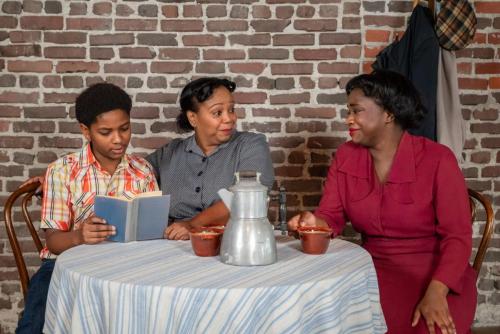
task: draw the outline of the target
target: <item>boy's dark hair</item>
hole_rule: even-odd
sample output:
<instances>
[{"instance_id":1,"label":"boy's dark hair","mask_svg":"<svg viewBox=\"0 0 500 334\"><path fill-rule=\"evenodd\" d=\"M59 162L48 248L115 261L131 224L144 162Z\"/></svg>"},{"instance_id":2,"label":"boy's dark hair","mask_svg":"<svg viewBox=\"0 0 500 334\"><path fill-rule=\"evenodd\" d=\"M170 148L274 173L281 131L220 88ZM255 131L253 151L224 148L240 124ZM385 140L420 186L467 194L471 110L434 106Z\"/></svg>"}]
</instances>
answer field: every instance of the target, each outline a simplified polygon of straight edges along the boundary
<instances>
[{"instance_id":1,"label":"boy's dark hair","mask_svg":"<svg viewBox=\"0 0 500 334\"><path fill-rule=\"evenodd\" d=\"M180 129L185 130L193 130L193 128L189 122L187 116L187 111L198 112L198 104L204 102L212 96L214 90L219 87L226 87L231 93L236 89L236 83L226 79L204 77L206 78L200 78L190 82L184 87L181 93L180 100L181 113L177 116L177 124Z\"/></svg>"},{"instance_id":2,"label":"boy's dark hair","mask_svg":"<svg viewBox=\"0 0 500 334\"><path fill-rule=\"evenodd\" d=\"M376 70L369 74L362 74L351 79L346 86L346 91L348 95L355 89L359 89L363 91L364 95L373 99L375 103L393 115L396 123L400 125L403 130L417 127L419 123L424 117L426 111L421 102L420 96L417 90L407 78L397 72L386 70Z\"/></svg>"},{"instance_id":3,"label":"boy's dark hair","mask_svg":"<svg viewBox=\"0 0 500 334\"><path fill-rule=\"evenodd\" d=\"M129 116L132 105L131 99L125 91L116 85L109 83L97 83L87 88L77 97L75 105L75 111L78 122L83 124L88 127L97 120L97 115L117 109L125 111Z\"/></svg>"}]
</instances>

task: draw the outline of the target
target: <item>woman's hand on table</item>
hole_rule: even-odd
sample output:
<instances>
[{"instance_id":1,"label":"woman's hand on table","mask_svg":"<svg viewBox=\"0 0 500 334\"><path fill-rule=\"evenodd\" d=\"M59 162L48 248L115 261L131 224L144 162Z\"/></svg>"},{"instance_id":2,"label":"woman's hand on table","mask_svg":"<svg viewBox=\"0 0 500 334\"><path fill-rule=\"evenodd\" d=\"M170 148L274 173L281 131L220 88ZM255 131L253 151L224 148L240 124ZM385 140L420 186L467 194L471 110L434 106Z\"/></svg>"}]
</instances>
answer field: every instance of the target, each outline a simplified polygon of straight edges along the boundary
<instances>
[{"instance_id":1,"label":"woman's hand on table","mask_svg":"<svg viewBox=\"0 0 500 334\"><path fill-rule=\"evenodd\" d=\"M412 323L412 327L416 326L421 317L423 317L430 334L435 334L435 326L438 326L443 334L455 334L456 332L455 326L449 310L446 297L450 289L444 284L436 280L432 280L428 287L424 296L415 309Z\"/></svg>"},{"instance_id":2,"label":"woman's hand on table","mask_svg":"<svg viewBox=\"0 0 500 334\"><path fill-rule=\"evenodd\" d=\"M297 231L298 228L304 226L310 226L329 227L327 223L323 220L317 217L309 211L305 211L291 218L288 222L288 227L289 235L292 235L298 238Z\"/></svg>"},{"instance_id":3,"label":"woman's hand on table","mask_svg":"<svg viewBox=\"0 0 500 334\"><path fill-rule=\"evenodd\" d=\"M107 240L108 237L116 234L116 230L115 226L107 224L105 220L99 217L95 216L90 216L84 220L84 222L80 225L78 230L80 234L80 239L82 244L96 244L101 242Z\"/></svg>"},{"instance_id":4,"label":"woman's hand on table","mask_svg":"<svg viewBox=\"0 0 500 334\"><path fill-rule=\"evenodd\" d=\"M191 229L191 225L189 221L183 221L181 222L175 222L173 223L164 230L164 235L163 235L165 239L178 240L189 240L189 230Z\"/></svg>"}]
</instances>

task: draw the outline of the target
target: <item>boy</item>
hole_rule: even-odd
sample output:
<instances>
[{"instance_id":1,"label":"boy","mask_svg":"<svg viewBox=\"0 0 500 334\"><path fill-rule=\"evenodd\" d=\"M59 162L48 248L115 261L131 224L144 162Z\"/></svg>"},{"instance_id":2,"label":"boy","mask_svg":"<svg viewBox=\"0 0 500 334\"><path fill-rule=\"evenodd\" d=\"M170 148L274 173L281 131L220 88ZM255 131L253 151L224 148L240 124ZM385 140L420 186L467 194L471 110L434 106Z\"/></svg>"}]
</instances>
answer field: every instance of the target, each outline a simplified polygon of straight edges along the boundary
<instances>
[{"instance_id":1,"label":"boy","mask_svg":"<svg viewBox=\"0 0 500 334\"><path fill-rule=\"evenodd\" d=\"M46 173L43 191L41 227L45 232L46 245L41 252L42 264L31 280L23 314L15 333L41 333L43 328L47 295L56 256L69 248L82 244L96 244L115 234L115 228L92 214L95 195L117 196L159 190L152 168L144 159L125 154L131 135L130 113L131 107L131 99L121 88L109 83L99 83L90 87L77 97L75 108L81 131L87 142L81 151L67 155L50 164Z\"/></svg>"}]
</instances>

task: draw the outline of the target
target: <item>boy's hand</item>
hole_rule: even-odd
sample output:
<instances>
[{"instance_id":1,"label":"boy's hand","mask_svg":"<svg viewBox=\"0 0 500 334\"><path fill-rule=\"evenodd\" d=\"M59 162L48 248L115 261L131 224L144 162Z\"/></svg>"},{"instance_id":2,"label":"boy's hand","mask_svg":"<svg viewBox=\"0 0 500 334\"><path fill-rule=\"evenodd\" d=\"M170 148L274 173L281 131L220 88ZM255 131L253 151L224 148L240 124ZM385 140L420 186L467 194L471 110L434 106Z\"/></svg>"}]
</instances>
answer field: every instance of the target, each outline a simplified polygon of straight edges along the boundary
<instances>
[{"instance_id":1,"label":"boy's hand","mask_svg":"<svg viewBox=\"0 0 500 334\"><path fill-rule=\"evenodd\" d=\"M166 239L177 240L189 240L189 231L191 227L190 223L187 221L184 221L180 222L175 222L166 228L164 232L164 238Z\"/></svg>"},{"instance_id":2,"label":"boy's hand","mask_svg":"<svg viewBox=\"0 0 500 334\"><path fill-rule=\"evenodd\" d=\"M79 230L82 244L96 244L106 240L108 237L116 234L116 230L115 226L109 225L106 223L104 219L94 216L90 216L81 224Z\"/></svg>"}]
</instances>

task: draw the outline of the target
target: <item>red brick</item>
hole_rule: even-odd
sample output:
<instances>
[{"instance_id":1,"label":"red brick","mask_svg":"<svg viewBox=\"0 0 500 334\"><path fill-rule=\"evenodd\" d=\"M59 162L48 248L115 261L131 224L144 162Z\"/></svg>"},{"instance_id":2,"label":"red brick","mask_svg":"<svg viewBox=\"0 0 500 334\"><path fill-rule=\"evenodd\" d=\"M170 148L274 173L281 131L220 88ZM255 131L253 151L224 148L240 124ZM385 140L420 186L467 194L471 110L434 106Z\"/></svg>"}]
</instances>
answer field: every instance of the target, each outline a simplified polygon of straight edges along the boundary
<instances>
[{"instance_id":1,"label":"red brick","mask_svg":"<svg viewBox=\"0 0 500 334\"><path fill-rule=\"evenodd\" d=\"M291 64L271 64L271 73L274 75L287 75L308 74L312 74L313 68L313 64L305 63L295 63Z\"/></svg>"},{"instance_id":2,"label":"red brick","mask_svg":"<svg viewBox=\"0 0 500 334\"><path fill-rule=\"evenodd\" d=\"M500 7L497 1L475 1L474 4L475 11L478 13L495 14L500 14Z\"/></svg>"},{"instance_id":3,"label":"red brick","mask_svg":"<svg viewBox=\"0 0 500 334\"><path fill-rule=\"evenodd\" d=\"M133 73L147 73L147 64L142 62L141 63L121 62L119 63L104 64L104 72L107 73L128 73L126 74Z\"/></svg>"},{"instance_id":4,"label":"red brick","mask_svg":"<svg viewBox=\"0 0 500 334\"><path fill-rule=\"evenodd\" d=\"M207 22L207 30L210 31L219 31L223 32L230 31L247 31L248 29L248 22L244 20L228 19L230 20L224 20L218 21L216 20Z\"/></svg>"},{"instance_id":5,"label":"red brick","mask_svg":"<svg viewBox=\"0 0 500 334\"><path fill-rule=\"evenodd\" d=\"M112 59L114 56L114 52L113 48L99 48L93 47L91 48L90 49L90 58L93 59Z\"/></svg>"},{"instance_id":6,"label":"red brick","mask_svg":"<svg viewBox=\"0 0 500 334\"><path fill-rule=\"evenodd\" d=\"M134 35L131 33L115 33L117 34L112 34L92 35L89 37L91 46L110 45L130 45L135 43Z\"/></svg>"},{"instance_id":7,"label":"red brick","mask_svg":"<svg viewBox=\"0 0 500 334\"><path fill-rule=\"evenodd\" d=\"M64 88L83 88L83 78L79 75L77 76L64 76L63 79L63 84Z\"/></svg>"},{"instance_id":8,"label":"red brick","mask_svg":"<svg viewBox=\"0 0 500 334\"><path fill-rule=\"evenodd\" d=\"M53 133L55 130L55 123L51 121L29 121L25 122L14 122L13 125L13 131L16 132L40 133Z\"/></svg>"},{"instance_id":9,"label":"red brick","mask_svg":"<svg viewBox=\"0 0 500 334\"><path fill-rule=\"evenodd\" d=\"M44 50L44 56L47 58L61 58L78 59L82 59L86 57L86 48L82 47L46 47Z\"/></svg>"},{"instance_id":10,"label":"red brick","mask_svg":"<svg viewBox=\"0 0 500 334\"><path fill-rule=\"evenodd\" d=\"M289 56L289 52L287 49L271 48L253 48L249 49L248 54L249 59L287 59Z\"/></svg>"},{"instance_id":11,"label":"red brick","mask_svg":"<svg viewBox=\"0 0 500 334\"><path fill-rule=\"evenodd\" d=\"M477 110L473 112L474 118L479 120L488 121L497 120L499 116L499 112L498 109L490 108L492 109L489 109Z\"/></svg>"},{"instance_id":12,"label":"red brick","mask_svg":"<svg viewBox=\"0 0 500 334\"><path fill-rule=\"evenodd\" d=\"M129 59L151 59L155 57L156 55L154 49L147 47L121 47L119 50L119 54L120 58Z\"/></svg>"},{"instance_id":13,"label":"red brick","mask_svg":"<svg viewBox=\"0 0 500 334\"><path fill-rule=\"evenodd\" d=\"M81 148L83 141L81 138L73 138L57 136L55 137L40 136L38 142L40 147L66 148L77 149Z\"/></svg>"},{"instance_id":14,"label":"red brick","mask_svg":"<svg viewBox=\"0 0 500 334\"><path fill-rule=\"evenodd\" d=\"M17 106L4 105L0 105L0 116L1 114L3 118L8 117L19 118L21 115L21 108Z\"/></svg>"},{"instance_id":15,"label":"red brick","mask_svg":"<svg viewBox=\"0 0 500 334\"><path fill-rule=\"evenodd\" d=\"M112 24L112 19L96 18L66 18L66 29L71 30L111 30Z\"/></svg>"},{"instance_id":16,"label":"red brick","mask_svg":"<svg viewBox=\"0 0 500 334\"><path fill-rule=\"evenodd\" d=\"M279 108L275 109L269 108L253 108L252 111L252 115L255 117L277 117L281 118L281 117L285 118L289 118L291 114L289 109L287 108Z\"/></svg>"},{"instance_id":17,"label":"red brick","mask_svg":"<svg viewBox=\"0 0 500 334\"><path fill-rule=\"evenodd\" d=\"M137 148L156 149L165 145L169 142L169 139L164 136L160 136L162 137L155 137L141 138L133 137L131 140L131 146L135 148Z\"/></svg>"},{"instance_id":18,"label":"red brick","mask_svg":"<svg viewBox=\"0 0 500 334\"><path fill-rule=\"evenodd\" d=\"M41 41L41 37L42 33L41 31L10 31L9 34L9 38L11 43L35 43ZM50 32L45 32L45 34L50 34Z\"/></svg>"},{"instance_id":19,"label":"red brick","mask_svg":"<svg viewBox=\"0 0 500 334\"><path fill-rule=\"evenodd\" d=\"M17 24L18 21L16 17L12 16L0 16L0 28L5 29L12 29L16 28Z\"/></svg>"},{"instance_id":20,"label":"red brick","mask_svg":"<svg viewBox=\"0 0 500 334\"><path fill-rule=\"evenodd\" d=\"M321 33L319 40L321 45L335 45L356 44L361 44L361 33Z\"/></svg>"},{"instance_id":21,"label":"red brick","mask_svg":"<svg viewBox=\"0 0 500 334\"><path fill-rule=\"evenodd\" d=\"M223 35L217 35L219 36L213 35L204 34L202 35L190 35L182 36L183 44L186 46L224 46L225 42L225 36Z\"/></svg>"},{"instance_id":22,"label":"red brick","mask_svg":"<svg viewBox=\"0 0 500 334\"><path fill-rule=\"evenodd\" d=\"M275 137L269 138L269 145L270 147L291 148L295 148L305 143L305 139L301 137L296 136L298 137L286 136L288 137ZM287 187L287 190L290 191L292 190Z\"/></svg>"},{"instance_id":23,"label":"red brick","mask_svg":"<svg viewBox=\"0 0 500 334\"><path fill-rule=\"evenodd\" d=\"M255 20L251 21L250 25L253 27L256 32L283 32L283 31L291 22L290 20L268 19L264 20Z\"/></svg>"},{"instance_id":24,"label":"red brick","mask_svg":"<svg viewBox=\"0 0 500 334\"><path fill-rule=\"evenodd\" d=\"M486 79L463 78L459 78L458 81L459 85L459 89L483 90L487 89L488 85L488 80Z\"/></svg>"},{"instance_id":25,"label":"red brick","mask_svg":"<svg viewBox=\"0 0 500 334\"><path fill-rule=\"evenodd\" d=\"M289 94L282 94L274 95L270 96L270 100L271 104L275 105L278 104L294 104L309 103L310 101L310 93L306 92L305 93Z\"/></svg>"},{"instance_id":26,"label":"red brick","mask_svg":"<svg viewBox=\"0 0 500 334\"><path fill-rule=\"evenodd\" d=\"M224 5L210 5L206 7L206 16L209 18L223 17L227 16L227 7ZM216 3L221 2L225 3L225 1L210 1Z\"/></svg>"},{"instance_id":27,"label":"red brick","mask_svg":"<svg viewBox=\"0 0 500 334\"><path fill-rule=\"evenodd\" d=\"M300 86L305 89L314 89L315 87L315 81L313 80L309 77L300 77L299 80Z\"/></svg>"},{"instance_id":28,"label":"red brick","mask_svg":"<svg viewBox=\"0 0 500 334\"><path fill-rule=\"evenodd\" d=\"M351 63L341 62L331 63L321 62L318 66L318 72L320 73L333 74L355 74L359 73L359 64L355 63Z\"/></svg>"},{"instance_id":29,"label":"red brick","mask_svg":"<svg viewBox=\"0 0 500 334\"><path fill-rule=\"evenodd\" d=\"M204 25L202 20L161 20L161 31L184 32L199 32L203 31Z\"/></svg>"},{"instance_id":30,"label":"red brick","mask_svg":"<svg viewBox=\"0 0 500 334\"><path fill-rule=\"evenodd\" d=\"M383 44L382 46L372 47L364 47L364 54L366 58L375 58L385 47Z\"/></svg>"},{"instance_id":31,"label":"red brick","mask_svg":"<svg viewBox=\"0 0 500 334\"><path fill-rule=\"evenodd\" d=\"M77 134L81 132L80 128L79 123L72 121L74 122L60 122L58 123L59 127L59 129L58 133L70 133Z\"/></svg>"},{"instance_id":32,"label":"red brick","mask_svg":"<svg viewBox=\"0 0 500 334\"><path fill-rule=\"evenodd\" d=\"M360 11L360 3L358 2L346 2L348 3L344 3L344 9L343 14L359 15ZM336 17L338 11L336 6L321 6L320 9L320 14L323 7L333 7L336 9L335 14Z\"/></svg>"},{"instance_id":33,"label":"red brick","mask_svg":"<svg viewBox=\"0 0 500 334\"><path fill-rule=\"evenodd\" d=\"M161 10L163 15L164 16L168 18L174 18L178 17L178 6L176 5L164 5L166 6L162 6Z\"/></svg>"},{"instance_id":34,"label":"red brick","mask_svg":"<svg viewBox=\"0 0 500 334\"><path fill-rule=\"evenodd\" d=\"M259 34L255 33L257 34L246 35L242 34L233 34L229 36L229 41L231 45L269 45L271 41L271 35L269 34Z\"/></svg>"},{"instance_id":35,"label":"red brick","mask_svg":"<svg viewBox=\"0 0 500 334\"><path fill-rule=\"evenodd\" d=\"M314 45L314 34L279 34L273 36L273 45L277 46L300 45Z\"/></svg>"},{"instance_id":36,"label":"red brick","mask_svg":"<svg viewBox=\"0 0 500 334\"><path fill-rule=\"evenodd\" d=\"M265 69L266 65L262 63L251 63L245 62L247 63L231 63L229 64L229 68L230 72L235 73L242 73L258 75L259 74Z\"/></svg>"},{"instance_id":37,"label":"red brick","mask_svg":"<svg viewBox=\"0 0 500 334\"><path fill-rule=\"evenodd\" d=\"M390 31L382 30L367 30L366 33L365 37L367 42L388 42L389 40L390 35Z\"/></svg>"},{"instance_id":38,"label":"red brick","mask_svg":"<svg viewBox=\"0 0 500 334\"><path fill-rule=\"evenodd\" d=\"M69 6L70 6L70 10L69 15L83 15L87 14L87 4L85 3L70 3Z\"/></svg>"},{"instance_id":39,"label":"red brick","mask_svg":"<svg viewBox=\"0 0 500 334\"><path fill-rule=\"evenodd\" d=\"M176 103L177 99L177 94L173 93L138 93L136 96L136 101L139 102L158 103L162 103L171 104Z\"/></svg>"},{"instance_id":40,"label":"red brick","mask_svg":"<svg viewBox=\"0 0 500 334\"><path fill-rule=\"evenodd\" d=\"M487 59L493 59L495 54L495 50L492 48L478 48L466 47L468 48L456 51L456 57L459 58L468 58Z\"/></svg>"},{"instance_id":41,"label":"red brick","mask_svg":"<svg viewBox=\"0 0 500 334\"><path fill-rule=\"evenodd\" d=\"M61 77L57 75L46 75L48 76L44 76L43 79L42 83L44 87L49 88L57 88L61 87Z\"/></svg>"},{"instance_id":42,"label":"red brick","mask_svg":"<svg viewBox=\"0 0 500 334\"><path fill-rule=\"evenodd\" d=\"M242 129L245 131L254 131L262 133L279 133L281 130L281 123L279 122L242 122Z\"/></svg>"},{"instance_id":43,"label":"red brick","mask_svg":"<svg viewBox=\"0 0 500 334\"><path fill-rule=\"evenodd\" d=\"M336 116L336 112L335 108L331 107L300 107L295 110L295 115L296 117L307 118L321 118L332 119Z\"/></svg>"},{"instance_id":44,"label":"red brick","mask_svg":"<svg viewBox=\"0 0 500 334\"><path fill-rule=\"evenodd\" d=\"M267 99L267 94L263 92L236 92L234 93L233 93L235 100L236 103L241 104L263 104Z\"/></svg>"},{"instance_id":45,"label":"red brick","mask_svg":"<svg viewBox=\"0 0 500 334\"><path fill-rule=\"evenodd\" d=\"M312 133L319 132L325 132L327 127L325 122L317 121L309 121L305 123L288 121L285 125L287 134L288 133L294 133L303 132L303 131Z\"/></svg>"},{"instance_id":46,"label":"red brick","mask_svg":"<svg viewBox=\"0 0 500 334\"><path fill-rule=\"evenodd\" d=\"M287 19L292 17L294 13L294 8L291 6L277 6L276 9L276 17L280 19Z\"/></svg>"},{"instance_id":47,"label":"red brick","mask_svg":"<svg viewBox=\"0 0 500 334\"><path fill-rule=\"evenodd\" d=\"M179 47L175 48L164 48L160 49L159 58L161 59L188 60L188 59L192 60L196 60L200 58L199 55L199 49L197 48L182 48Z\"/></svg>"},{"instance_id":48,"label":"red brick","mask_svg":"<svg viewBox=\"0 0 500 334\"><path fill-rule=\"evenodd\" d=\"M234 60L245 59L245 53L243 50L227 49L209 49L203 51L203 58L206 60Z\"/></svg>"},{"instance_id":49,"label":"red brick","mask_svg":"<svg viewBox=\"0 0 500 334\"><path fill-rule=\"evenodd\" d=\"M471 74L472 72L472 64L470 63L457 63L457 72L460 74Z\"/></svg>"},{"instance_id":50,"label":"red brick","mask_svg":"<svg viewBox=\"0 0 500 334\"><path fill-rule=\"evenodd\" d=\"M342 48L340 52L340 57L342 58L355 59L359 59L361 56L361 46L346 46Z\"/></svg>"},{"instance_id":51,"label":"red brick","mask_svg":"<svg viewBox=\"0 0 500 334\"><path fill-rule=\"evenodd\" d=\"M294 22L294 27L296 30L315 31L315 32L322 31L333 31L337 30L337 19L321 19L309 20L305 20L295 19Z\"/></svg>"},{"instance_id":52,"label":"red brick","mask_svg":"<svg viewBox=\"0 0 500 334\"><path fill-rule=\"evenodd\" d=\"M200 62L196 64L196 68L195 69L197 73L202 73L217 74L224 73L225 71L225 63L223 62Z\"/></svg>"},{"instance_id":53,"label":"red brick","mask_svg":"<svg viewBox=\"0 0 500 334\"><path fill-rule=\"evenodd\" d=\"M138 33L137 36L137 43L140 44L154 46L177 46L178 44L175 34L159 33Z\"/></svg>"},{"instance_id":54,"label":"red brick","mask_svg":"<svg viewBox=\"0 0 500 334\"><path fill-rule=\"evenodd\" d=\"M357 17L343 17L342 20L342 28L345 29L354 29L359 30L361 26L360 21L361 23L361 18Z\"/></svg>"},{"instance_id":55,"label":"red brick","mask_svg":"<svg viewBox=\"0 0 500 334\"><path fill-rule=\"evenodd\" d=\"M73 61L72 61L60 61L56 66L56 72L59 73L69 73L78 72L97 73L99 70L99 64L96 62Z\"/></svg>"},{"instance_id":56,"label":"red brick","mask_svg":"<svg viewBox=\"0 0 500 334\"><path fill-rule=\"evenodd\" d=\"M500 77L490 77L489 80L489 87L492 89L500 89Z\"/></svg>"},{"instance_id":57,"label":"red brick","mask_svg":"<svg viewBox=\"0 0 500 334\"><path fill-rule=\"evenodd\" d=\"M44 60L38 61L10 60L12 61L8 61L7 66L8 70L12 72L25 72L46 73L52 71L52 62Z\"/></svg>"},{"instance_id":58,"label":"red brick","mask_svg":"<svg viewBox=\"0 0 500 334\"><path fill-rule=\"evenodd\" d=\"M40 45L8 45L4 46L0 46L0 55L3 57L32 57L30 56L41 57L41 49Z\"/></svg>"},{"instance_id":59,"label":"red brick","mask_svg":"<svg viewBox=\"0 0 500 334\"><path fill-rule=\"evenodd\" d=\"M187 4L183 6L183 16L186 17L202 17L203 14L202 5L193 5Z\"/></svg>"},{"instance_id":60,"label":"red brick","mask_svg":"<svg viewBox=\"0 0 500 334\"><path fill-rule=\"evenodd\" d=\"M80 32L44 32L44 42L48 43L63 44L81 44L86 43L87 39L87 34Z\"/></svg>"},{"instance_id":61,"label":"red brick","mask_svg":"<svg viewBox=\"0 0 500 334\"><path fill-rule=\"evenodd\" d=\"M491 44L500 44L500 33L489 33L488 36L488 43Z\"/></svg>"},{"instance_id":62,"label":"red brick","mask_svg":"<svg viewBox=\"0 0 500 334\"><path fill-rule=\"evenodd\" d=\"M27 30L63 30L64 20L62 16L22 16L20 20L21 28Z\"/></svg>"},{"instance_id":63,"label":"red brick","mask_svg":"<svg viewBox=\"0 0 500 334\"><path fill-rule=\"evenodd\" d=\"M308 138L307 145L308 148L321 149L333 149L337 148L344 143L345 143L346 139L345 138L335 137L325 137L320 136L316 137L312 137Z\"/></svg>"},{"instance_id":64,"label":"red brick","mask_svg":"<svg viewBox=\"0 0 500 334\"><path fill-rule=\"evenodd\" d=\"M500 72L500 63L490 62L488 63L477 63L475 64L475 68L476 74L499 74Z\"/></svg>"},{"instance_id":65,"label":"red brick","mask_svg":"<svg viewBox=\"0 0 500 334\"><path fill-rule=\"evenodd\" d=\"M151 125L150 129L152 133L169 132L176 132L178 128L176 122L174 122L170 121L172 122L155 122Z\"/></svg>"},{"instance_id":66,"label":"red brick","mask_svg":"<svg viewBox=\"0 0 500 334\"><path fill-rule=\"evenodd\" d=\"M478 33L476 30L476 32L471 43L484 44L486 44L487 35L483 33Z\"/></svg>"},{"instance_id":67,"label":"red brick","mask_svg":"<svg viewBox=\"0 0 500 334\"><path fill-rule=\"evenodd\" d=\"M0 92L0 103L36 103L38 100L38 93L21 93L5 91L1 91L3 92Z\"/></svg>"},{"instance_id":68,"label":"red brick","mask_svg":"<svg viewBox=\"0 0 500 334\"><path fill-rule=\"evenodd\" d=\"M258 18L267 19L271 17L271 11L269 7L270 6L262 5L255 5L253 6L252 7L252 15L254 18Z\"/></svg>"},{"instance_id":69,"label":"red brick","mask_svg":"<svg viewBox=\"0 0 500 334\"><path fill-rule=\"evenodd\" d=\"M0 136L0 148L22 148L29 149L33 148L34 140L33 136L21 136L15 135L17 136Z\"/></svg>"},{"instance_id":70,"label":"red brick","mask_svg":"<svg viewBox=\"0 0 500 334\"><path fill-rule=\"evenodd\" d=\"M496 149L500 148L500 136L499 138L495 138L493 137L491 138L482 138L481 141L481 147L486 148L492 148Z\"/></svg>"},{"instance_id":71,"label":"red brick","mask_svg":"<svg viewBox=\"0 0 500 334\"><path fill-rule=\"evenodd\" d=\"M364 24L367 26L387 26L392 28L396 28L403 27L405 22L405 18L402 16L394 16L374 15L365 15L364 18Z\"/></svg>"},{"instance_id":72,"label":"red brick","mask_svg":"<svg viewBox=\"0 0 500 334\"><path fill-rule=\"evenodd\" d=\"M480 152L476 152L471 154L471 162L472 162L480 164L485 164L489 163L491 159L491 156L490 152L487 152L484 151Z\"/></svg>"},{"instance_id":73,"label":"red brick","mask_svg":"<svg viewBox=\"0 0 500 334\"><path fill-rule=\"evenodd\" d=\"M295 49L294 52L294 58L297 60L333 60L337 58L337 53L335 49Z\"/></svg>"},{"instance_id":74,"label":"red brick","mask_svg":"<svg viewBox=\"0 0 500 334\"><path fill-rule=\"evenodd\" d=\"M114 25L116 30L121 31L153 31L157 30L157 20L149 19L115 19Z\"/></svg>"},{"instance_id":75,"label":"red brick","mask_svg":"<svg viewBox=\"0 0 500 334\"><path fill-rule=\"evenodd\" d=\"M44 93L44 96L43 101L46 103L67 103L71 104L75 101L78 94L76 93Z\"/></svg>"},{"instance_id":76,"label":"red brick","mask_svg":"<svg viewBox=\"0 0 500 334\"><path fill-rule=\"evenodd\" d=\"M500 177L500 166L485 166L487 167L483 167L481 171L481 176L484 177L490 177L495 178Z\"/></svg>"},{"instance_id":77,"label":"red brick","mask_svg":"<svg viewBox=\"0 0 500 334\"><path fill-rule=\"evenodd\" d=\"M100 3L95 3L92 10L93 14L97 15L106 16L110 15L112 12L112 4L107 2L98 2Z\"/></svg>"},{"instance_id":78,"label":"red brick","mask_svg":"<svg viewBox=\"0 0 500 334\"><path fill-rule=\"evenodd\" d=\"M189 62L174 62L164 61L160 62L156 61L151 63L151 72L154 73L188 73L192 71L193 65L193 63Z\"/></svg>"},{"instance_id":79,"label":"red brick","mask_svg":"<svg viewBox=\"0 0 500 334\"><path fill-rule=\"evenodd\" d=\"M159 116L159 108L155 106L134 106L131 111L131 117L134 119L157 119Z\"/></svg>"},{"instance_id":80,"label":"red brick","mask_svg":"<svg viewBox=\"0 0 500 334\"><path fill-rule=\"evenodd\" d=\"M498 123L474 123L470 125L471 132L474 133L481 133L496 134L500 134L500 123L496 122Z\"/></svg>"}]
</instances>

